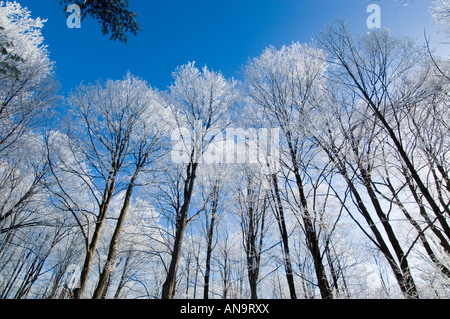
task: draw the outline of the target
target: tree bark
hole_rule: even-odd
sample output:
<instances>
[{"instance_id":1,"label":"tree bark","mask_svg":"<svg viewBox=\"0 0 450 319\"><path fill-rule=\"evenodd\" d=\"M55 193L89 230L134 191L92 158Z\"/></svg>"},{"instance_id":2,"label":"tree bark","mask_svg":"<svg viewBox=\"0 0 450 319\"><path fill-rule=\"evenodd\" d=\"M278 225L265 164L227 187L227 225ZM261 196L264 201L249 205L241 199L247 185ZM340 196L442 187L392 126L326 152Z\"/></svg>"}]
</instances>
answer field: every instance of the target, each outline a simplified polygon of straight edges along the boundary
<instances>
[{"instance_id":1,"label":"tree bark","mask_svg":"<svg viewBox=\"0 0 450 319\"><path fill-rule=\"evenodd\" d=\"M323 299L331 299L333 298L331 289L327 277L323 263L322 255L321 255L319 242L312 219L312 217L309 212L307 201L304 190L302 178L301 179L296 153L292 144L289 133L288 132L287 138L291 159L293 166L293 171L299 193L302 213L302 219L304 223L307 246L313 259L318 286Z\"/></svg>"},{"instance_id":2,"label":"tree bark","mask_svg":"<svg viewBox=\"0 0 450 319\"><path fill-rule=\"evenodd\" d=\"M207 252L205 269L204 284L204 294L203 299L209 299L209 293L210 271L211 265L212 247L214 232L215 222L218 204L218 187L216 184L213 189L213 195L211 213L211 218L209 227L208 231L207 248Z\"/></svg>"},{"instance_id":3,"label":"tree bark","mask_svg":"<svg viewBox=\"0 0 450 319\"><path fill-rule=\"evenodd\" d=\"M109 277L116 258L117 248L119 241L119 239L130 203L134 186L140 170L139 166L133 175L129 184L127 188L124 200L116 226L112 237L109 245L108 256L99 279L97 286L94 292L93 299L103 299L105 296Z\"/></svg>"},{"instance_id":4,"label":"tree bark","mask_svg":"<svg viewBox=\"0 0 450 319\"><path fill-rule=\"evenodd\" d=\"M369 174L364 168L360 167L361 174L367 191L377 215L380 220L385 232L386 233L399 263L403 278L402 282L400 284L404 293L406 298L412 298L414 299L418 297L418 293L417 288L413 279L408 262L407 258L404 253L397 238L393 229L386 215L383 211L380 204L375 192L372 186L372 182Z\"/></svg>"},{"instance_id":5,"label":"tree bark","mask_svg":"<svg viewBox=\"0 0 450 319\"><path fill-rule=\"evenodd\" d=\"M187 168L187 176L184 188L184 200L177 219L176 232L173 250L167 276L163 286L161 299L171 299L175 296L176 276L182 245L184 234L188 220L188 211L193 192L194 184L196 176L196 170L198 166L198 163L190 163Z\"/></svg>"},{"instance_id":6,"label":"tree bark","mask_svg":"<svg viewBox=\"0 0 450 319\"><path fill-rule=\"evenodd\" d=\"M265 222L266 206L267 196L265 196L262 210L259 214L255 208L251 196L250 185L247 190L248 214L248 227L245 231L244 238L244 244L247 260L247 271L251 294L251 299L258 299L257 289L260 270L260 262L263 243ZM258 233L259 235L259 241L258 238Z\"/></svg>"},{"instance_id":7,"label":"tree bark","mask_svg":"<svg viewBox=\"0 0 450 319\"><path fill-rule=\"evenodd\" d=\"M364 203L361 196L355 186L343 164L333 154L338 154L339 151L332 146L332 149L323 148L332 162L334 163L346 182L352 194L356 201L356 205L359 211L366 221L367 224L375 237L374 239L358 225L384 255L394 274L401 290L406 299L414 298L418 298L417 290L411 275L407 261L405 262L403 257L404 255L401 249L395 251L396 255L399 259L400 267L397 263L395 258L392 254L380 231L377 227L368 209ZM393 232L384 213L380 209L379 204L376 199L371 197L372 202L376 207L377 213L385 229L389 232ZM394 244L399 247L398 241L393 238ZM392 233L387 235L392 237Z\"/></svg>"},{"instance_id":8,"label":"tree bark","mask_svg":"<svg viewBox=\"0 0 450 319\"><path fill-rule=\"evenodd\" d=\"M410 174L433 211L442 227L443 230L447 237L450 238L450 227L445 218L439 206L436 202L428 189L420 177L419 174L404 148L402 143L395 133L393 128L389 124L387 120L383 115L379 108L379 102L378 105L374 102L362 84L358 81L348 65L342 59L342 64L352 79L358 90L359 90L379 121L386 131L389 137L393 142L396 149Z\"/></svg>"},{"instance_id":9,"label":"tree bark","mask_svg":"<svg viewBox=\"0 0 450 319\"><path fill-rule=\"evenodd\" d=\"M131 250L127 252L127 253L124 266L119 283L116 291L114 295L114 299L119 299L120 294L126 282L126 275L128 268L129 263L131 259L132 250L131 252Z\"/></svg>"},{"instance_id":10,"label":"tree bark","mask_svg":"<svg viewBox=\"0 0 450 319\"><path fill-rule=\"evenodd\" d=\"M419 224L409 213L405 206L401 202L389 178L387 178L386 181L388 187L391 192L396 204L400 209L408 220L418 233L418 237L421 241L427 253L431 260L438 268L444 275L450 278L450 271L438 258L434 252L426 236L424 231Z\"/></svg>"},{"instance_id":11,"label":"tree bark","mask_svg":"<svg viewBox=\"0 0 450 319\"><path fill-rule=\"evenodd\" d=\"M95 252L103 229L106 218L107 212L112 199L115 188L115 181L116 173L114 176L110 177L107 182L100 207L99 211L99 215L96 222L94 232L90 242L88 244L89 238L85 238L86 244L86 253L84 263L81 271L80 280L80 286L74 290L73 295L75 299L82 299L84 294Z\"/></svg>"},{"instance_id":12,"label":"tree bark","mask_svg":"<svg viewBox=\"0 0 450 319\"><path fill-rule=\"evenodd\" d=\"M279 228L282 241L283 248L286 277L288 284L291 299L297 299L293 275L293 271L290 254L288 234L285 221L284 211L281 200L277 177L276 173L272 175L272 180L275 196L277 206L276 211L276 218Z\"/></svg>"}]
</instances>

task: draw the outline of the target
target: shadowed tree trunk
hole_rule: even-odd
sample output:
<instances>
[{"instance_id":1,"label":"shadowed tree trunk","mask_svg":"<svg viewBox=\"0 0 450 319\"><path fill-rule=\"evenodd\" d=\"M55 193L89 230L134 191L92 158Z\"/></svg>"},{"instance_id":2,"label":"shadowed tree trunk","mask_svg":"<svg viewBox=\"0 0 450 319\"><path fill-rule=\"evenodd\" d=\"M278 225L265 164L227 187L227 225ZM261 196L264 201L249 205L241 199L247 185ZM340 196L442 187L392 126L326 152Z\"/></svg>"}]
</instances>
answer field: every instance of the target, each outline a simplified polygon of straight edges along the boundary
<instances>
[{"instance_id":1,"label":"shadowed tree trunk","mask_svg":"<svg viewBox=\"0 0 450 319\"><path fill-rule=\"evenodd\" d=\"M297 299L293 275L293 271L290 254L288 234L285 221L284 210L282 205L280 193L278 183L278 178L276 173L272 175L272 181L274 193L276 201L276 206L274 210L275 215L279 229L282 240L286 277L288 284L291 299Z\"/></svg>"},{"instance_id":2,"label":"shadowed tree trunk","mask_svg":"<svg viewBox=\"0 0 450 319\"><path fill-rule=\"evenodd\" d=\"M184 186L184 201L179 213L177 214L176 229L175 239L171 257L171 261L169 267L167 276L162 288L162 299L171 299L175 296L176 276L180 256L181 254L182 244L184 235L188 221L188 211L193 192L196 175L196 171L199 163L188 164L187 171L187 177Z\"/></svg>"},{"instance_id":3,"label":"shadowed tree trunk","mask_svg":"<svg viewBox=\"0 0 450 319\"><path fill-rule=\"evenodd\" d=\"M296 153L290 140L290 133L287 134L289 148L293 167L293 172L295 176L296 185L299 193L302 212L301 212L305 230L306 242L314 262L315 271L319 289L323 299L333 299L332 290L330 287L324 267L322 255L320 250L319 239L316 232L308 206L307 200L305 195L303 183L298 166Z\"/></svg>"},{"instance_id":4,"label":"shadowed tree trunk","mask_svg":"<svg viewBox=\"0 0 450 319\"><path fill-rule=\"evenodd\" d=\"M219 186L217 184L213 186L212 202L211 209L211 217L209 223L207 242L207 250L205 270L204 283L204 292L203 299L209 299L209 285L210 281L211 259L213 247L213 241L215 224L218 205L219 195Z\"/></svg>"}]
</instances>

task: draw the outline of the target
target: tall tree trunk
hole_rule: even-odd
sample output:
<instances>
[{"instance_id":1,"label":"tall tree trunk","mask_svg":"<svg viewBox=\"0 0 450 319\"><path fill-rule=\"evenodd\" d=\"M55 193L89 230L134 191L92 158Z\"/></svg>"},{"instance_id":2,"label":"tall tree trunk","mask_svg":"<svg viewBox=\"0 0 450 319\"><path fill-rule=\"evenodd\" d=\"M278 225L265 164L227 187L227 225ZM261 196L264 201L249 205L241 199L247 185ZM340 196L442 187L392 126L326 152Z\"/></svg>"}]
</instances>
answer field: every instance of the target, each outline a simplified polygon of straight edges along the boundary
<instances>
[{"instance_id":1,"label":"tall tree trunk","mask_svg":"<svg viewBox=\"0 0 450 319\"><path fill-rule=\"evenodd\" d=\"M412 181L410 176L405 168L403 168L402 171L405 178L407 184L415 200L418 205L420 214L424 218L427 223L428 227L436 235L439 240L439 243L448 255L450 255L450 243L443 233L441 231L439 227L437 227L426 211L425 206Z\"/></svg>"},{"instance_id":2,"label":"tall tree trunk","mask_svg":"<svg viewBox=\"0 0 450 319\"><path fill-rule=\"evenodd\" d=\"M299 167L297 161L297 156L291 141L290 135L288 132L287 138L291 159L293 167L293 171L299 193L302 213L302 219L304 223L307 246L313 259L318 286L323 299L331 299L333 298L331 289L327 278L320 248L319 239L316 233L313 222L313 218L310 214L304 190L303 182L300 173Z\"/></svg>"},{"instance_id":3,"label":"tall tree trunk","mask_svg":"<svg viewBox=\"0 0 450 319\"><path fill-rule=\"evenodd\" d=\"M267 196L265 196L261 216L257 216L257 213L251 199L249 200L248 213L249 223L246 236L245 237L245 245L247 261L247 269L248 277L251 293L251 299L258 299L257 289L260 267L260 261L263 242L265 222L266 206ZM247 200L250 198L250 186L248 189ZM257 241L257 235L259 231L259 241Z\"/></svg>"},{"instance_id":4,"label":"tall tree trunk","mask_svg":"<svg viewBox=\"0 0 450 319\"><path fill-rule=\"evenodd\" d=\"M283 248L286 277L288 284L291 299L297 299L293 275L293 271L290 254L288 235L287 229L285 221L284 210L282 205L280 193L278 184L277 173L272 174L272 180L275 196L277 206L276 211L276 218L279 228L282 241Z\"/></svg>"},{"instance_id":5,"label":"tall tree trunk","mask_svg":"<svg viewBox=\"0 0 450 319\"><path fill-rule=\"evenodd\" d=\"M325 247L325 254L326 254L329 266L330 267L331 277L333 281L333 285L337 295L339 295L340 292L338 280L338 273L336 269L335 268L332 258L330 250L328 243Z\"/></svg>"},{"instance_id":6,"label":"tall tree trunk","mask_svg":"<svg viewBox=\"0 0 450 319\"><path fill-rule=\"evenodd\" d=\"M174 245L172 253L171 260L167 276L165 281L163 285L162 294L162 299L171 299L175 296L176 276L180 255L181 253L181 248L185 230L186 229L187 221L186 217L182 216L178 223Z\"/></svg>"},{"instance_id":7,"label":"tall tree trunk","mask_svg":"<svg viewBox=\"0 0 450 319\"><path fill-rule=\"evenodd\" d=\"M377 227L377 223L375 223L368 209L363 202L362 198L353 182L349 176L344 164L339 161L333 154L339 154L339 150L336 150L333 146L331 150L323 146L324 150L330 159L335 165L345 180L352 194L356 201L356 205L360 213L365 219L367 224L375 237L374 239L358 224L361 229L372 241L383 254L391 268L402 292L405 298L418 298L417 291L411 276L407 262L405 264L403 260L400 260L400 268L398 265L395 258L392 254L383 236ZM384 227L390 231L390 225L387 224L387 219L383 212L377 212L378 215ZM402 256L401 248L397 253L397 257ZM371 197L372 203L376 202Z\"/></svg>"},{"instance_id":8,"label":"tall tree trunk","mask_svg":"<svg viewBox=\"0 0 450 319\"><path fill-rule=\"evenodd\" d=\"M366 188L374 208L387 236L397 258L402 273L404 278L402 285L404 285L405 295L408 298L418 298L418 293L417 288L413 279L407 259L391 225L388 218L384 213L380 203L372 186L372 183L370 175L364 168L360 167L361 174Z\"/></svg>"},{"instance_id":9,"label":"tall tree trunk","mask_svg":"<svg viewBox=\"0 0 450 319\"><path fill-rule=\"evenodd\" d=\"M130 249L127 253L123 270L121 276L118 286L114 295L114 299L118 299L123 288L126 282L126 275L128 268L129 263L131 259L132 252Z\"/></svg>"},{"instance_id":10,"label":"tall tree trunk","mask_svg":"<svg viewBox=\"0 0 450 319\"><path fill-rule=\"evenodd\" d=\"M95 252L103 229L107 214L113 195L115 188L115 179L116 175L114 173L114 176L109 178L105 188L105 190L100 207L99 211L99 215L96 222L94 232L90 242L88 244L89 238L85 238L86 244L86 253L84 263L81 271L80 280L80 286L74 289L73 295L75 299L82 299L84 294L92 264Z\"/></svg>"},{"instance_id":11,"label":"tall tree trunk","mask_svg":"<svg viewBox=\"0 0 450 319\"><path fill-rule=\"evenodd\" d=\"M369 212L367 208L364 204L362 198L353 183L347 175L344 175L345 178L354 197L355 197L358 208L362 215L365 219L375 237L378 249L382 252L391 268L402 292L406 298L410 298L410 293L409 288L404 284L408 281L405 276L405 275L397 264L394 257L391 253L382 235L378 229Z\"/></svg>"},{"instance_id":12,"label":"tall tree trunk","mask_svg":"<svg viewBox=\"0 0 450 319\"><path fill-rule=\"evenodd\" d=\"M94 292L93 299L101 299L105 297L108 280L110 276L116 258L117 248L119 242L119 238L124 224L129 207L135 182L138 176L140 169L141 168L137 167L133 176L127 188L125 196L123 205L121 209L115 229L109 245L108 256L99 279L97 286Z\"/></svg>"},{"instance_id":13,"label":"tall tree trunk","mask_svg":"<svg viewBox=\"0 0 450 319\"><path fill-rule=\"evenodd\" d=\"M196 170L198 166L198 163L190 163L187 168L187 175L184 188L184 200L177 219L176 232L173 250L167 276L163 286L161 299L171 299L175 296L176 276L180 255L181 255L181 251L184 234L187 225L188 211L193 192L194 184L196 176Z\"/></svg>"},{"instance_id":14,"label":"tall tree trunk","mask_svg":"<svg viewBox=\"0 0 450 319\"><path fill-rule=\"evenodd\" d=\"M213 195L211 212L211 216L210 223L208 231L207 248L207 252L205 269L204 284L204 294L203 299L209 299L209 293L210 271L211 265L212 247L214 232L215 222L218 204L218 186L214 185L213 191Z\"/></svg>"},{"instance_id":15,"label":"tall tree trunk","mask_svg":"<svg viewBox=\"0 0 450 319\"><path fill-rule=\"evenodd\" d=\"M419 223L411 216L405 206L403 205L389 178L387 178L386 181L388 187L391 192L396 204L400 209L408 220L418 233L418 237L421 241L427 253L431 260L438 268L444 275L450 278L450 271L438 258L434 252L425 234L425 231L421 227Z\"/></svg>"},{"instance_id":16,"label":"tall tree trunk","mask_svg":"<svg viewBox=\"0 0 450 319\"><path fill-rule=\"evenodd\" d=\"M343 66L351 77L354 83L363 96L366 101L380 122L382 127L385 129L389 137L392 141L406 168L409 171L410 175L427 201L435 215L441 225L444 232L449 239L450 237L450 227L445 218L438 204L422 180L416 168L409 157L400 138L396 135L394 130L380 110L379 107L381 103L374 102L369 94L364 87L357 79L348 65L344 63Z\"/></svg>"}]
</instances>

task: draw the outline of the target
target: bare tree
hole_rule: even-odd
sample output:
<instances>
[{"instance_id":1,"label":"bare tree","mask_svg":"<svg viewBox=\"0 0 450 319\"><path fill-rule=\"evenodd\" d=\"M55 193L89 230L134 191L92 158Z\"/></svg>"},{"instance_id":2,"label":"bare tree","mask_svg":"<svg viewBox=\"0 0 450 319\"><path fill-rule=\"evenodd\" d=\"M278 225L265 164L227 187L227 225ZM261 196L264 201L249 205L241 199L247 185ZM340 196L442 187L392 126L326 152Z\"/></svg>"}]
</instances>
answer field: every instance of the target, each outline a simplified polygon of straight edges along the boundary
<instances>
[{"instance_id":1,"label":"bare tree","mask_svg":"<svg viewBox=\"0 0 450 319\"><path fill-rule=\"evenodd\" d=\"M194 191L194 187L198 168L205 151L219 133L229 124L226 113L234 106L236 98L235 83L226 80L222 75L209 70L205 66L201 71L195 67L192 62L177 69L174 73L174 83L170 88L170 94L169 98L171 103L174 122L174 130L172 136L177 142L172 152L172 159L178 162L185 172L177 177L182 180L177 185L182 186L182 191L178 193L178 198L175 212L176 216L176 232L173 245L170 263L166 280L163 286L162 299L172 299L175 293L176 276L183 238L186 226L204 209L200 209L189 217L189 210Z\"/></svg>"},{"instance_id":2,"label":"bare tree","mask_svg":"<svg viewBox=\"0 0 450 319\"><path fill-rule=\"evenodd\" d=\"M42 153L40 135L33 131L43 127L50 112L50 108L56 100L56 85L53 79L53 65L48 56L48 52L44 46L41 30L43 26L43 20L30 18L28 10L17 3L6 2L1 4L0 17L1 25L0 32L0 46L2 50L0 58L0 192L0 231L4 232L20 227L20 221L23 217L18 216L36 195L42 192L41 181L48 171ZM33 147L26 151L24 147Z\"/></svg>"},{"instance_id":3,"label":"bare tree","mask_svg":"<svg viewBox=\"0 0 450 319\"><path fill-rule=\"evenodd\" d=\"M284 164L290 173L285 176L293 176L296 187L293 198L299 198L294 202L299 212L306 238L307 245L315 266L318 284L322 298L332 298L331 289L327 277L320 247L320 240L314 224L316 217L308 202L308 195L304 173L311 169L310 163L313 162L314 153L309 142L309 137L304 129L308 120L307 116L309 108L313 107L316 99L320 98L320 82L323 74L326 69L322 52L314 48L295 43L290 46L285 46L279 50L272 47L265 50L261 56L253 60L246 68L246 77L251 97L267 116L269 120L277 124L281 129L284 140L282 148L285 154Z\"/></svg>"},{"instance_id":4,"label":"bare tree","mask_svg":"<svg viewBox=\"0 0 450 319\"><path fill-rule=\"evenodd\" d=\"M94 256L107 216L110 205L115 195L123 189L129 188L130 182L128 169L134 163L136 168L132 174L135 180L143 164L147 164L149 153L147 148L153 141L136 140L136 136L144 135L145 127L143 123L148 116L148 108L157 101L145 82L128 74L122 81L107 81L105 85L99 84L91 86L80 86L76 93L71 97L70 102L76 122L67 128L67 140L61 143L63 147L56 158L50 154L50 150L53 144L59 141L57 136L49 136L49 153L48 158L51 163L51 170L56 181L53 190L54 195L59 201L73 216L84 238L85 244L85 258L81 273L80 287L75 290L74 297L78 299L83 297ZM79 188L73 189L73 181L77 181ZM71 179L68 184L67 177Z\"/></svg>"},{"instance_id":5,"label":"bare tree","mask_svg":"<svg viewBox=\"0 0 450 319\"><path fill-rule=\"evenodd\" d=\"M391 37L387 30L372 31L355 41L344 23L339 20L334 27L328 26L320 39L323 46L330 55L330 61L333 65L333 79L351 92L362 101L363 108L355 111L366 117L365 122L373 126L373 130L384 135L400 160L400 166L404 168L412 187L417 189L420 193L419 198L423 198L423 204L427 204L430 213L434 215L430 220L436 221L447 239L450 238L450 228L446 217L448 213L439 191L434 192L427 180L427 173L423 171L423 164L420 160L415 149L411 147L411 140L417 143L417 139L410 139L410 122L404 119L411 118L412 107L423 101L435 92L435 85L424 84L431 73L424 66L426 53L408 39ZM388 220L379 205L371 179L370 162L358 164L361 176L379 217L380 217L394 247L396 257L401 264L400 267L405 277L398 280L406 297L417 297L418 293L406 263L406 257L395 239L395 235L388 224ZM356 128L347 127L348 136L354 139L352 135ZM332 139L337 140L334 135Z\"/></svg>"},{"instance_id":6,"label":"bare tree","mask_svg":"<svg viewBox=\"0 0 450 319\"><path fill-rule=\"evenodd\" d=\"M229 238L228 228L225 226L224 230L221 232L222 236L220 236L218 245L219 245L218 249L217 256L214 258L218 267L221 280L221 285L222 291L216 293L223 299L227 299L229 295L230 288L232 284L232 269L233 265L232 250L231 245Z\"/></svg>"},{"instance_id":7,"label":"bare tree","mask_svg":"<svg viewBox=\"0 0 450 319\"><path fill-rule=\"evenodd\" d=\"M408 261L389 218L390 214L384 211L382 203L374 187L374 174L375 159L374 155L377 151L377 141L375 137L379 132L375 129L376 125L367 117L361 116L362 110L347 109L341 114L336 115L336 126L326 128L328 133L322 135L320 143L337 169L348 184L354 203L372 231L374 238L366 232L366 234L377 246L387 259L395 275L402 290L406 297L416 297L417 289L412 277ZM363 185L371 202L363 200L364 196L358 185ZM348 101L343 105L334 100L338 109L344 105L352 105ZM375 212L375 216L371 213L370 204ZM389 246L393 247L394 253L391 253ZM330 118L329 111L326 116ZM387 239L382 234L386 234ZM350 216L354 214L349 212Z\"/></svg>"},{"instance_id":8,"label":"bare tree","mask_svg":"<svg viewBox=\"0 0 450 319\"><path fill-rule=\"evenodd\" d=\"M297 295L295 289L293 268L291 259L291 255L289 245L289 235L288 230L286 224L286 220L282 198L278 180L278 174L273 172L272 177L272 202L275 202L271 206L273 212L275 216L280 233L282 243L284 259L285 270L291 299L297 299Z\"/></svg>"},{"instance_id":9,"label":"bare tree","mask_svg":"<svg viewBox=\"0 0 450 319\"><path fill-rule=\"evenodd\" d=\"M415 164L402 139L403 126L401 121L403 113L408 105L408 99L416 98L422 99L421 95L428 94L422 85L424 81L423 72L416 82L415 89L407 96L398 96L398 81L405 78L420 67L424 60L425 52L416 47L409 39L397 39L390 36L387 30L371 31L367 37L361 38L359 43L355 43L347 28L343 22L338 22L336 28L328 27L326 32L322 34L321 42L324 47L335 60L337 67L336 71L340 81L365 101L375 117L388 136L416 185L424 197L448 238L450 238L450 227L444 216L442 207L437 199L426 185L426 181L421 176L418 164Z\"/></svg>"},{"instance_id":10,"label":"bare tree","mask_svg":"<svg viewBox=\"0 0 450 319\"><path fill-rule=\"evenodd\" d=\"M149 87L148 92L142 92L143 95L147 95L144 100L136 103L133 110L138 118L135 123L129 145L129 154L133 159L131 171L131 177L126 188L123 204L109 246L108 255L93 296L96 299L103 298L106 293L106 286L112 267L115 262L118 243L120 234L122 230L130 203L133 191L140 173L145 169L159 157L163 155L162 151L163 147L162 143L164 138L165 131L164 120L164 111L162 99L158 97L158 93L153 91Z\"/></svg>"},{"instance_id":11,"label":"bare tree","mask_svg":"<svg viewBox=\"0 0 450 319\"><path fill-rule=\"evenodd\" d=\"M52 77L53 65L48 56L48 52L44 45L41 30L43 26L43 20L39 18L35 19L30 18L30 13L26 8L22 8L18 3L7 2L1 6L0 15L2 26L0 30L0 46L2 46L0 76L0 155L5 156L9 147L18 141L22 135L41 125L56 92L56 86Z\"/></svg>"},{"instance_id":12,"label":"bare tree","mask_svg":"<svg viewBox=\"0 0 450 319\"><path fill-rule=\"evenodd\" d=\"M433 3L434 6L431 8L431 12L434 20L435 22L440 23L446 27L450 27L450 2L447 0L434 0Z\"/></svg>"},{"instance_id":13,"label":"bare tree","mask_svg":"<svg viewBox=\"0 0 450 319\"><path fill-rule=\"evenodd\" d=\"M210 193L207 197L210 202L209 207L205 211L206 216L205 218L207 237L207 245L205 267L204 280L204 284L203 299L209 299L210 282L211 266L212 256L213 250L215 246L214 242L215 240L215 232L217 228L218 221L220 217L220 202L223 201L222 194L223 184L223 176L220 176L224 173L219 171L214 179L211 183L207 183L206 187L210 188Z\"/></svg>"},{"instance_id":14,"label":"bare tree","mask_svg":"<svg viewBox=\"0 0 450 319\"><path fill-rule=\"evenodd\" d=\"M251 299L258 299L258 286L261 264L261 256L263 251L264 237L266 229L266 222L268 207L268 191L263 187L254 171L248 167L243 169L242 184L238 184L237 195L238 207L242 236L242 242L246 256L248 277L251 295Z\"/></svg>"}]
</instances>

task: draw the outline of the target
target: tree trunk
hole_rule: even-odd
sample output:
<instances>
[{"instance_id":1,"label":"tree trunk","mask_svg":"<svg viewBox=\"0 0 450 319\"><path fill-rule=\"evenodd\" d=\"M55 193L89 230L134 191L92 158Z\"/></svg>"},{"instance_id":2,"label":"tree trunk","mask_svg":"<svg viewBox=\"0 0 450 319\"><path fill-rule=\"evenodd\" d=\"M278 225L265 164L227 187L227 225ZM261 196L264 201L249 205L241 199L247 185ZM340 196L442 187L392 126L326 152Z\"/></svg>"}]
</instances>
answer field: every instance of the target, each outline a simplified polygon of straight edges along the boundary
<instances>
[{"instance_id":1,"label":"tree trunk","mask_svg":"<svg viewBox=\"0 0 450 319\"><path fill-rule=\"evenodd\" d=\"M109 179L105 188L105 192L103 196L99 211L99 215L96 222L94 231L91 242L88 245L89 238L86 238L86 254L80 277L80 286L74 290L74 294L73 292L74 299L82 299L83 297L86 286L91 268L94 256L104 225L106 218L107 212L112 199L115 188L115 175Z\"/></svg>"},{"instance_id":2,"label":"tree trunk","mask_svg":"<svg viewBox=\"0 0 450 319\"><path fill-rule=\"evenodd\" d=\"M249 223L246 236L245 237L245 245L247 261L247 267L248 277L251 293L251 299L258 299L257 289L260 267L260 261L262 249L264 233L266 206L267 196L265 196L262 211L260 216L258 216L252 201L250 198L250 186L247 191L248 209L248 217ZM257 238L259 232L259 240L257 243Z\"/></svg>"},{"instance_id":3,"label":"tree trunk","mask_svg":"<svg viewBox=\"0 0 450 319\"><path fill-rule=\"evenodd\" d=\"M407 168L403 168L403 174L405 178L407 184L415 200L418 205L420 214L426 221L428 226L431 230L439 239L439 243L448 255L450 255L450 243L441 231L435 224L433 220L428 215L426 211L425 206L420 196L417 192L409 175L406 169Z\"/></svg>"},{"instance_id":4,"label":"tree trunk","mask_svg":"<svg viewBox=\"0 0 450 319\"><path fill-rule=\"evenodd\" d=\"M165 281L163 285L162 295L162 299L171 299L175 296L176 276L179 259L180 257L183 238L187 223L187 219L183 216L181 221L180 219L177 229L173 251L168 273Z\"/></svg>"},{"instance_id":5,"label":"tree trunk","mask_svg":"<svg viewBox=\"0 0 450 319\"><path fill-rule=\"evenodd\" d=\"M322 147L330 159L335 165L345 180L352 194L356 201L356 205L360 213L365 219L367 224L375 237L375 240L358 224L361 229L372 241L383 254L391 268L402 292L406 298L418 298L417 290L411 276L407 262L405 264L404 258L399 260L400 264L400 268L398 265L395 258L391 253L382 235L376 225L362 199L362 198L348 174L344 164L335 158L333 154L338 154L340 151L333 148L329 149ZM392 231L386 217L383 212L378 211L382 208L378 207L377 215L378 215L384 227L390 232ZM403 256L403 253L401 249L396 251L397 257ZM372 202L375 206L378 201L371 197ZM394 234L390 234L391 237Z\"/></svg>"},{"instance_id":6,"label":"tree trunk","mask_svg":"<svg viewBox=\"0 0 450 319\"><path fill-rule=\"evenodd\" d=\"M184 201L177 218L176 233L175 240L168 272L166 279L163 285L162 294L162 299L171 299L175 296L176 274L178 266L184 234L187 224L188 211L193 191L196 174L196 170L198 166L198 163L190 163L187 168L187 176L184 189Z\"/></svg>"},{"instance_id":7,"label":"tree trunk","mask_svg":"<svg viewBox=\"0 0 450 319\"><path fill-rule=\"evenodd\" d=\"M129 263L131 259L132 252L131 250L127 252L127 253L124 266L119 283L116 291L114 295L114 299L118 299L123 288L126 282L126 275L128 268Z\"/></svg>"},{"instance_id":8,"label":"tree trunk","mask_svg":"<svg viewBox=\"0 0 450 319\"><path fill-rule=\"evenodd\" d=\"M328 243L325 247L325 254L326 254L329 266L330 267L331 277L333 281L333 284L335 292L339 295L340 292L338 280L338 273L334 266L331 254Z\"/></svg>"},{"instance_id":9,"label":"tree trunk","mask_svg":"<svg viewBox=\"0 0 450 319\"><path fill-rule=\"evenodd\" d=\"M127 189L125 196L123 205L112 237L109 246L108 254L106 262L104 266L101 274L96 288L94 292L93 299L102 299L105 297L108 280L115 262L117 250L119 239L130 203L135 182L138 176L139 172L139 166L132 177Z\"/></svg>"},{"instance_id":10,"label":"tree trunk","mask_svg":"<svg viewBox=\"0 0 450 319\"><path fill-rule=\"evenodd\" d=\"M380 221L383 226L384 230L387 235L398 261L402 273L404 277L401 284L404 288L405 298L418 298L418 293L417 288L411 274L410 269L407 258L404 253L392 227L387 217L384 213L382 209L372 185L370 174L364 169L360 167L361 174L366 188L374 208Z\"/></svg>"},{"instance_id":11,"label":"tree trunk","mask_svg":"<svg viewBox=\"0 0 450 319\"><path fill-rule=\"evenodd\" d=\"M418 172L407 154L400 138L398 138L393 129L389 124L378 107L379 105L373 101L370 95L358 81L350 69L348 65L344 65L345 69L351 77L357 88L362 94L377 118L381 122L381 126L386 130L389 137L392 141L404 164L423 195L433 211L447 237L450 238L450 227L445 218L439 206L436 202L428 189L420 177Z\"/></svg>"},{"instance_id":12,"label":"tree trunk","mask_svg":"<svg viewBox=\"0 0 450 319\"><path fill-rule=\"evenodd\" d=\"M209 290L210 274L211 263L212 247L214 232L215 222L218 203L218 188L216 184L213 189L213 198L211 212L211 218L209 227L208 231L207 248L206 264L205 268L204 287L204 299L208 299Z\"/></svg>"},{"instance_id":13,"label":"tree trunk","mask_svg":"<svg viewBox=\"0 0 450 319\"><path fill-rule=\"evenodd\" d=\"M290 252L289 245L288 234L286 226L284 214L284 210L282 205L281 198L278 185L277 174L272 174L272 179L277 207L276 210L276 218L279 228L282 241L283 248L286 277L288 284L291 299L297 299L293 275L293 270L291 262Z\"/></svg>"},{"instance_id":14,"label":"tree trunk","mask_svg":"<svg viewBox=\"0 0 450 319\"><path fill-rule=\"evenodd\" d=\"M287 138L293 169L300 198L302 213L302 218L304 223L307 246L310 252L314 262L315 271L319 289L323 299L332 299L332 294L323 263L319 242L312 219L312 217L309 212L307 201L304 190L303 183L300 173L297 161L297 157L291 142L289 133L287 134Z\"/></svg>"},{"instance_id":15,"label":"tree trunk","mask_svg":"<svg viewBox=\"0 0 450 319\"><path fill-rule=\"evenodd\" d=\"M421 241L427 253L431 260L438 268L444 275L450 278L450 271L438 258L434 252L426 237L425 232L421 227L417 221L411 216L406 208L402 203L395 190L389 178L387 178L386 181L388 187L391 192L396 204L400 209L408 220L418 233L418 237Z\"/></svg>"}]
</instances>

